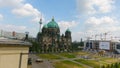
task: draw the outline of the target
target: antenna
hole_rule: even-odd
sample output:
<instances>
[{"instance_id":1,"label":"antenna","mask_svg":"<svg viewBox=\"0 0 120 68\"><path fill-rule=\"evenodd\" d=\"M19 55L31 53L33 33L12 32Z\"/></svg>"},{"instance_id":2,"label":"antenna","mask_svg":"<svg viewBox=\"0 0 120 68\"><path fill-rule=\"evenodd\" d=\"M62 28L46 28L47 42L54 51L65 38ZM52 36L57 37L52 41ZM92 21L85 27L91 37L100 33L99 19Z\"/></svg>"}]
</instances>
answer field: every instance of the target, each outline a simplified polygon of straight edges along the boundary
<instances>
[{"instance_id":1,"label":"antenna","mask_svg":"<svg viewBox=\"0 0 120 68\"><path fill-rule=\"evenodd\" d=\"M41 32L42 20L42 14L39 22L40 25L39 32Z\"/></svg>"}]
</instances>

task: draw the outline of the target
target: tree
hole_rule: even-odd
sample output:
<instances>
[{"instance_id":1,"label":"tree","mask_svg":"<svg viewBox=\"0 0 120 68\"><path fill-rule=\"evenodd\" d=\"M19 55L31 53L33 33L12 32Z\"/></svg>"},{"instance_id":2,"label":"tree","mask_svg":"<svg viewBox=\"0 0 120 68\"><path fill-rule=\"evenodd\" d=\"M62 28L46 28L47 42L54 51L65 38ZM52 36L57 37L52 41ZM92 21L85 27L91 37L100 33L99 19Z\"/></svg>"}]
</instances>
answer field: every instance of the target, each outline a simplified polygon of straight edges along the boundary
<instances>
[{"instance_id":1,"label":"tree","mask_svg":"<svg viewBox=\"0 0 120 68\"><path fill-rule=\"evenodd\" d=\"M112 63L110 68L115 68L114 63L113 65Z\"/></svg>"},{"instance_id":2,"label":"tree","mask_svg":"<svg viewBox=\"0 0 120 68\"><path fill-rule=\"evenodd\" d=\"M40 52L40 44L38 42L34 41L29 41L32 43L32 47L30 47L30 51L38 53Z\"/></svg>"},{"instance_id":3,"label":"tree","mask_svg":"<svg viewBox=\"0 0 120 68\"><path fill-rule=\"evenodd\" d=\"M114 68L118 68L118 64L117 61L114 65Z\"/></svg>"},{"instance_id":4,"label":"tree","mask_svg":"<svg viewBox=\"0 0 120 68\"><path fill-rule=\"evenodd\" d=\"M106 68L110 68L110 67L109 63Z\"/></svg>"},{"instance_id":5,"label":"tree","mask_svg":"<svg viewBox=\"0 0 120 68\"><path fill-rule=\"evenodd\" d=\"M105 68L104 64L101 68Z\"/></svg>"},{"instance_id":6,"label":"tree","mask_svg":"<svg viewBox=\"0 0 120 68\"><path fill-rule=\"evenodd\" d=\"M82 39L81 37L80 46L84 46L84 41L83 43Z\"/></svg>"}]
</instances>

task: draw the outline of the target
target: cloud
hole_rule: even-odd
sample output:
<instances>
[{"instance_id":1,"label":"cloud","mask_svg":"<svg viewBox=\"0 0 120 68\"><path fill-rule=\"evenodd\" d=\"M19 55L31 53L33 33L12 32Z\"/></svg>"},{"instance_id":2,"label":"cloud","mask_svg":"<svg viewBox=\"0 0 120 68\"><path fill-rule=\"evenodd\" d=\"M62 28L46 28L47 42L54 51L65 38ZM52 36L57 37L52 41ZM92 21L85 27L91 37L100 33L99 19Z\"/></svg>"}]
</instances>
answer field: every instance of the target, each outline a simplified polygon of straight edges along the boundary
<instances>
[{"instance_id":1,"label":"cloud","mask_svg":"<svg viewBox=\"0 0 120 68\"><path fill-rule=\"evenodd\" d=\"M90 13L95 13L96 12L94 8L91 6L92 4L90 0L76 0L77 4L77 8L78 12L82 14L83 13L92 14Z\"/></svg>"},{"instance_id":2,"label":"cloud","mask_svg":"<svg viewBox=\"0 0 120 68\"><path fill-rule=\"evenodd\" d=\"M116 0L76 0L77 4L77 9L79 13L84 14L94 14L99 12L100 13L106 13L111 12L114 7L114 5L113 5L115 1Z\"/></svg>"},{"instance_id":3,"label":"cloud","mask_svg":"<svg viewBox=\"0 0 120 68\"><path fill-rule=\"evenodd\" d=\"M59 21L58 23L60 27L61 32L64 33L67 28L71 28L70 29L78 25L79 24L75 21Z\"/></svg>"},{"instance_id":4,"label":"cloud","mask_svg":"<svg viewBox=\"0 0 120 68\"><path fill-rule=\"evenodd\" d=\"M81 39L82 37L82 39L85 38L85 33L80 31L78 32L72 32L72 41L80 41Z\"/></svg>"},{"instance_id":5,"label":"cloud","mask_svg":"<svg viewBox=\"0 0 120 68\"><path fill-rule=\"evenodd\" d=\"M24 4L22 3L26 0L0 0L0 7L18 7L22 5Z\"/></svg>"},{"instance_id":6,"label":"cloud","mask_svg":"<svg viewBox=\"0 0 120 68\"><path fill-rule=\"evenodd\" d=\"M32 15L39 16L40 14L40 13L37 9L33 8L33 6L32 5L27 3L27 4L24 5L19 8L16 8L12 10L13 13L18 15L21 16L34 16Z\"/></svg>"},{"instance_id":7,"label":"cloud","mask_svg":"<svg viewBox=\"0 0 120 68\"><path fill-rule=\"evenodd\" d=\"M86 22L87 24L91 24L97 26L95 25L100 25L98 26L105 24L103 25L110 24L108 25L117 23L117 21L112 18L107 16L104 16L100 18L92 17L90 17Z\"/></svg>"},{"instance_id":8,"label":"cloud","mask_svg":"<svg viewBox=\"0 0 120 68\"><path fill-rule=\"evenodd\" d=\"M120 32L120 28L119 25L120 27L119 21L114 17L104 16L100 18L94 17L90 17L87 21L86 19L85 26L86 26L85 31L90 35L88 36L92 35L99 34L107 32L111 32L110 33L115 35L116 34L118 36L117 34Z\"/></svg>"},{"instance_id":9,"label":"cloud","mask_svg":"<svg viewBox=\"0 0 120 68\"><path fill-rule=\"evenodd\" d=\"M116 36L114 35L119 36L120 32L120 27L119 20L115 15L111 15L115 13L111 13L114 9L115 7L116 9L115 4L116 0L76 0L77 5L77 9L79 13L77 17L80 19L84 19L83 22L84 22L83 25L84 29L81 31L80 31L77 33L76 34L80 35L85 38L85 37L95 35L97 34L98 35L102 34L106 32L112 33L110 34L114 36Z\"/></svg>"},{"instance_id":10,"label":"cloud","mask_svg":"<svg viewBox=\"0 0 120 68\"><path fill-rule=\"evenodd\" d=\"M13 14L14 14L18 17L26 17L31 18L29 19L33 22L38 22L40 17L41 19L42 17L44 21L44 17L43 16L41 17L41 15L43 15L39 10L35 8L29 3L25 3L25 0L0 0L0 7L11 7L11 10Z\"/></svg>"},{"instance_id":11,"label":"cloud","mask_svg":"<svg viewBox=\"0 0 120 68\"><path fill-rule=\"evenodd\" d=\"M32 21L37 21L38 22L41 15L42 15L40 11L39 11L30 4L28 3L26 4L25 4L22 6L18 8L13 9L12 12L14 14L21 17L27 17L31 16L33 18Z\"/></svg>"},{"instance_id":12,"label":"cloud","mask_svg":"<svg viewBox=\"0 0 120 68\"><path fill-rule=\"evenodd\" d=\"M21 20L20 18L25 18L26 20L26 17L28 21L31 22L39 22L39 21L41 17L43 22L45 20L44 17L44 13L43 15L40 11L31 4L29 3L25 0L0 0L0 8L7 8L8 11L11 11L12 14L17 15L15 16ZM21 26L8 24L4 24L0 23L0 29L2 29L8 31L12 31L23 32L27 31L31 32L31 34L35 36L38 31L38 29L36 28L26 27L28 25L24 26ZM0 15L0 19L4 18L3 17L3 15ZM38 26L36 25L38 24L33 24L32 26L34 27L34 25ZM42 18L41 15L41 13L42 14Z\"/></svg>"},{"instance_id":13,"label":"cloud","mask_svg":"<svg viewBox=\"0 0 120 68\"><path fill-rule=\"evenodd\" d=\"M20 32L21 31L22 32L26 30L26 26L19 26L8 24L0 24L0 29L6 30L9 31L15 31Z\"/></svg>"},{"instance_id":14,"label":"cloud","mask_svg":"<svg viewBox=\"0 0 120 68\"><path fill-rule=\"evenodd\" d=\"M0 14L0 20L3 20L3 16L4 15Z\"/></svg>"},{"instance_id":15,"label":"cloud","mask_svg":"<svg viewBox=\"0 0 120 68\"><path fill-rule=\"evenodd\" d=\"M94 0L92 1L94 5L98 6L99 9L98 10L103 13L106 13L112 11L112 9L114 6L113 5L115 0L103 0L97 1L99 0Z\"/></svg>"}]
</instances>

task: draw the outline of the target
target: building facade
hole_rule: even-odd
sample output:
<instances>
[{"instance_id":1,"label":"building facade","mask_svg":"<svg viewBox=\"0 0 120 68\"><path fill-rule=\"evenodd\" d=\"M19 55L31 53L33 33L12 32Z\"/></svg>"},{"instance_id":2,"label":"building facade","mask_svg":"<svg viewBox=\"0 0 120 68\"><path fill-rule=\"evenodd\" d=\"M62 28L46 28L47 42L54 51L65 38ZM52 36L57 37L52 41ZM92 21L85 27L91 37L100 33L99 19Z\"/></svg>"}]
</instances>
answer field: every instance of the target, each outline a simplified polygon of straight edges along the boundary
<instances>
[{"instance_id":1,"label":"building facade","mask_svg":"<svg viewBox=\"0 0 120 68\"><path fill-rule=\"evenodd\" d=\"M96 51L104 50L108 52L110 52L117 53L115 52L120 53L120 42L119 41L111 40L87 40L85 41L84 42L84 49L87 50L98 50Z\"/></svg>"},{"instance_id":2,"label":"building facade","mask_svg":"<svg viewBox=\"0 0 120 68\"><path fill-rule=\"evenodd\" d=\"M38 32L37 39L37 40L40 44L41 53L42 51L43 53L50 52L60 52L67 51L71 51L72 47L71 46L72 39L71 36L71 32L68 28L65 32L65 34L60 35L60 30L59 25L55 22L54 17L51 21L44 25L41 31L42 32Z\"/></svg>"},{"instance_id":3,"label":"building facade","mask_svg":"<svg viewBox=\"0 0 120 68\"><path fill-rule=\"evenodd\" d=\"M5 38L1 38L0 36L0 68L27 68L28 59L29 47L32 45L28 42L18 40L14 40Z\"/></svg>"}]
</instances>

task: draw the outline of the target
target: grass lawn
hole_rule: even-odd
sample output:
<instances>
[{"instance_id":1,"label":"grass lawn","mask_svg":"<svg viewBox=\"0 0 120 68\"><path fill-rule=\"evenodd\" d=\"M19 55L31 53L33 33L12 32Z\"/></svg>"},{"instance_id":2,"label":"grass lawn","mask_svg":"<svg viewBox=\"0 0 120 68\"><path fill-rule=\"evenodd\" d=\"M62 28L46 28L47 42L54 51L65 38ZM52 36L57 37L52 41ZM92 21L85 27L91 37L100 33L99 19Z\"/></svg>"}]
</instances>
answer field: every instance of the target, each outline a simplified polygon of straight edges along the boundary
<instances>
[{"instance_id":1,"label":"grass lawn","mask_svg":"<svg viewBox=\"0 0 120 68\"><path fill-rule=\"evenodd\" d=\"M55 68L86 68L86 67L75 63L70 61L62 61L58 62L55 62L54 65Z\"/></svg>"},{"instance_id":2,"label":"grass lawn","mask_svg":"<svg viewBox=\"0 0 120 68\"><path fill-rule=\"evenodd\" d=\"M47 59L61 59L61 58L52 54L40 54L38 55L40 58Z\"/></svg>"},{"instance_id":3,"label":"grass lawn","mask_svg":"<svg viewBox=\"0 0 120 68\"><path fill-rule=\"evenodd\" d=\"M59 53L58 55L68 58L76 58L76 56L74 54L70 53Z\"/></svg>"},{"instance_id":4,"label":"grass lawn","mask_svg":"<svg viewBox=\"0 0 120 68\"><path fill-rule=\"evenodd\" d=\"M83 56L84 55L88 55L89 53L81 51L80 52L76 52L72 53L75 55L79 55Z\"/></svg>"},{"instance_id":5,"label":"grass lawn","mask_svg":"<svg viewBox=\"0 0 120 68\"><path fill-rule=\"evenodd\" d=\"M119 62L119 60L115 58L103 58L100 60L106 62L110 64L111 63Z\"/></svg>"},{"instance_id":6,"label":"grass lawn","mask_svg":"<svg viewBox=\"0 0 120 68\"><path fill-rule=\"evenodd\" d=\"M77 59L79 60L74 60L76 61L84 64L95 68L99 68L100 67L100 63L98 61L94 60L89 60L81 59Z\"/></svg>"},{"instance_id":7,"label":"grass lawn","mask_svg":"<svg viewBox=\"0 0 120 68\"><path fill-rule=\"evenodd\" d=\"M99 68L101 63L101 65L105 65L105 66L109 64L116 63L114 62L119 62L119 60L112 58L100 58L100 60L99 61L95 60L89 60L81 59L75 60L75 61L85 64L89 66L91 66L95 68Z\"/></svg>"},{"instance_id":8,"label":"grass lawn","mask_svg":"<svg viewBox=\"0 0 120 68\"><path fill-rule=\"evenodd\" d=\"M74 60L76 61L83 64L96 68L99 68L101 64L102 67L104 65L105 66L109 64L116 63L114 62L119 62L119 60L114 58L109 58L101 56L98 56L98 54L92 54L85 52L76 52L72 53L57 53L57 55L53 54L40 54L38 55L40 58L54 60L59 59L63 59L59 57L60 56L62 56L68 58L72 58L70 59L75 58L77 58L75 57L79 55L83 56L87 55L91 57L93 58L91 59L79 59L81 58ZM68 60L63 60L65 61L61 60L63 61L59 60L61 61L55 62L53 63L54 67L57 68L87 68L85 66L77 64ZM57 56L58 54L59 56Z\"/></svg>"}]
</instances>

